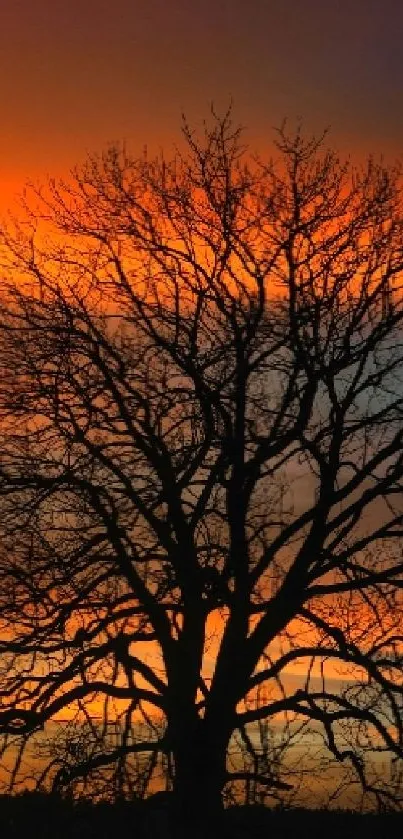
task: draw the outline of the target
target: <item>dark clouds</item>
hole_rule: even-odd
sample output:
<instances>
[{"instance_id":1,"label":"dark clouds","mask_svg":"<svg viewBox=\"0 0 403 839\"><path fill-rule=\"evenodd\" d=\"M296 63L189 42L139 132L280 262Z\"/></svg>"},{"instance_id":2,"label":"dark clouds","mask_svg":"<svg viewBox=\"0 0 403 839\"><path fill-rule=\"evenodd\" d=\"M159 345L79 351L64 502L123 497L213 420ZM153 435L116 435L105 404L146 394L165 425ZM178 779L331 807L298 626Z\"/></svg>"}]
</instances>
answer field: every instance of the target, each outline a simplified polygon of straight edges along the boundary
<instances>
[{"instance_id":1,"label":"dark clouds","mask_svg":"<svg viewBox=\"0 0 403 839\"><path fill-rule=\"evenodd\" d=\"M6 180L64 168L81 159L88 150L102 147L107 141L125 138L134 146L165 144L175 139L182 109L194 120L206 114L213 99L221 109L233 98L238 119L249 127L252 140L266 145L272 124L278 124L284 116L302 117L308 129L318 130L331 124L334 140L346 151L400 153L403 139L402 93L403 89L403 3L399 0L230 0L44 0L15 0L0 3L0 99L2 106L2 129L0 133L0 174Z\"/></svg>"}]
</instances>

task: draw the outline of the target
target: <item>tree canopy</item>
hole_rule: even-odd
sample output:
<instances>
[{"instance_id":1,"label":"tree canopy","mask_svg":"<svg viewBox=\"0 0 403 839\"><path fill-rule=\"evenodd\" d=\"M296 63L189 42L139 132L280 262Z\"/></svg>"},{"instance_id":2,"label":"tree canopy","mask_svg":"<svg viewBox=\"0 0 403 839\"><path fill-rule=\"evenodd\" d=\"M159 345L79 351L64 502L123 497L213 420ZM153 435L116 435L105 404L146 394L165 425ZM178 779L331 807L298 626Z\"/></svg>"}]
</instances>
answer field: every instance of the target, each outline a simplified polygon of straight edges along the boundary
<instances>
[{"instance_id":1,"label":"tree canopy","mask_svg":"<svg viewBox=\"0 0 403 839\"><path fill-rule=\"evenodd\" d=\"M88 750L49 759L40 781L62 787L106 769L122 773L137 753L171 761L173 789L180 809L215 810L227 783L246 774L228 765L227 752L234 731L251 744L253 724L263 719L321 737L324 752L349 766L366 793L384 804L399 804L398 766L403 754L402 695L402 645L403 309L401 293L403 250L400 173L372 160L361 169L339 160L322 139L280 129L274 159L252 158L229 114L212 118L200 135L184 124L186 147L171 158L133 158L123 149L109 148L104 155L92 157L64 183L51 181L26 208L26 216L3 230L0 317L0 724L5 749L26 744L47 724L63 714L86 725L94 740ZM395 781L377 772L376 758L384 752L395 759ZM257 780L270 792L288 785L270 770ZM120 728L112 743L105 731L118 719ZM141 720L149 736L138 739Z\"/></svg>"}]
</instances>

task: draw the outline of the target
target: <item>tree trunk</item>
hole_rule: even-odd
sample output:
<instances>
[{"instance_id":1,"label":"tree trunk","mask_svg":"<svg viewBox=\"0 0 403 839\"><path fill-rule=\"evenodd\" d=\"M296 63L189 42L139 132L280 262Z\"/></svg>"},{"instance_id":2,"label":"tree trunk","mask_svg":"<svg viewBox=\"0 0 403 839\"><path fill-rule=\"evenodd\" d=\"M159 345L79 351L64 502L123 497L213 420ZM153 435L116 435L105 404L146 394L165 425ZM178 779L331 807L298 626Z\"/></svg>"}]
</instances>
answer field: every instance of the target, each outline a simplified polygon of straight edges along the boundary
<instances>
[{"instance_id":1,"label":"tree trunk","mask_svg":"<svg viewBox=\"0 0 403 839\"><path fill-rule=\"evenodd\" d=\"M226 730L217 730L207 729L202 719L191 737L186 731L174 750L175 770L174 797L179 836L204 837L214 835L214 830L219 824L223 813L222 793L226 777L226 756L230 732Z\"/></svg>"}]
</instances>

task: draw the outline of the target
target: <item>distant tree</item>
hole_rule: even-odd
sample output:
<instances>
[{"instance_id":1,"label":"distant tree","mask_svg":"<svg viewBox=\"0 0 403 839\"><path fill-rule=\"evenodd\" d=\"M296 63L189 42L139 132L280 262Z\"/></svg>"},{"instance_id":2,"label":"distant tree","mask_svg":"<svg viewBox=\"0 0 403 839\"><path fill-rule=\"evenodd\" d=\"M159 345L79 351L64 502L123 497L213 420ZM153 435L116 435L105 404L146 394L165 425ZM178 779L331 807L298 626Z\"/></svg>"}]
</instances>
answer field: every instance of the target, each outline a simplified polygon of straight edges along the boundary
<instances>
[{"instance_id":1,"label":"distant tree","mask_svg":"<svg viewBox=\"0 0 403 839\"><path fill-rule=\"evenodd\" d=\"M364 791L384 805L400 803L401 790L375 770L380 752L402 759L402 642L403 312L402 297L403 239L399 172L372 161L360 170L342 162L318 140L279 130L275 160L250 158L230 117L212 117L201 136L183 125L188 148L171 159L131 159L123 149L92 158L65 183L51 182L28 207L28 215L3 233L3 279L0 313L0 727L5 748L18 739L24 744L50 720L83 709L83 719L121 720L122 740L62 766L50 760L47 779L59 787L139 753L168 755L174 768L173 788L179 813L202 821L220 808L223 789L230 778L227 754L231 736L264 719L305 725L336 760L350 764ZM142 717L162 725L160 736L142 741L132 735ZM252 699L263 684L266 698L261 706ZM299 683L287 677L290 667L303 674ZM277 764L266 783L281 782Z\"/></svg>"}]
</instances>

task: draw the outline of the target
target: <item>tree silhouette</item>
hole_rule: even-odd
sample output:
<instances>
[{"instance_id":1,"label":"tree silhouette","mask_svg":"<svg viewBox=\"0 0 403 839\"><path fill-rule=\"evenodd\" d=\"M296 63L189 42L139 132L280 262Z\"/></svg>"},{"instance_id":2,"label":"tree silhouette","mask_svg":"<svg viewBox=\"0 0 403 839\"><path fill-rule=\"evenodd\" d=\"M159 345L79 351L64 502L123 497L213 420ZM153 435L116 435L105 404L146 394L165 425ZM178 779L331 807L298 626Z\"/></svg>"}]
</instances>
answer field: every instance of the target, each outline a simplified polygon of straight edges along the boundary
<instances>
[{"instance_id":1,"label":"tree silhouette","mask_svg":"<svg viewBox=\"0 0 403 839\"><path fill-rule=\"evenodd\" d=\"M277 133L277 159L265 161L248 156L230 116L213 116L200 136L184 124L186 148L171 159L134 159L117 148L92 158L65 183L50 182L27 207L27 216L3 233L3 282L0 315L0 613L1 629L0 728L5 748L27 743L37 730L66 711L84 720L120 721L121 738L69 763L52 760L41 778L59 787L140 753L168 755L174 768L173 789L178 810L186 815L215 813L230 775L226 759L231 736L264 719L299 725L323 738L323 748L353 769L365 792L384 804L398 802L400 790L376 771L380 751L402 758L402 574L403 376L401 283L403 260L399 172L372 161L359 170L340 161L324 142L282 129ZM143 718L160 733L143 741L135 735ZM281 784L277 765L266 784ZM286 675L292 668L300 673L299 685ZM252 701L263 684L265 702Z\"/></svg>"}]
</instances>

